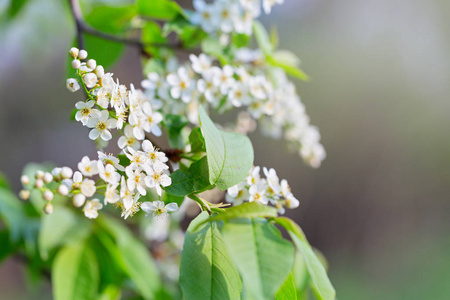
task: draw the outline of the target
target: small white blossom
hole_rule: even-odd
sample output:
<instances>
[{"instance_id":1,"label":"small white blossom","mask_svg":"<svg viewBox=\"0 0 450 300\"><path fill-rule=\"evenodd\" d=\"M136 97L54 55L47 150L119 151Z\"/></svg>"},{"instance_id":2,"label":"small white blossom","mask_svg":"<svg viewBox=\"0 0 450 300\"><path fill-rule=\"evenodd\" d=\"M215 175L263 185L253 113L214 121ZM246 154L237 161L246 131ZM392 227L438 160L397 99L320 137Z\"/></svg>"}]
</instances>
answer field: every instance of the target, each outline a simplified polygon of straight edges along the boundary
<instances>
[{"instance_id":1,"label":"small white blossom","mask_svg":"<svg viewBox=\"0 0 450 300\"><path fill-rule=\"evenodd\" d=\"M107 185L106 190L104 196L105 196L104 201L105 206L106 204L107 203L115 203L120 200L120 197L117 188L117 186L113 185Z\"/></svg>"},{"instance_id":2,"label":"small white blossom","mask_svg":"<svg viewBox=\"0 0 450 300\"><path fill-rule=\"evenodd\" d=\"M167 75L167 81L171 87L170 90L170 95L175 99L181 98L182 102L189 103L192 98L192 91L194 87L193 82L189 75L185 67L180 67L177 72L177 74L171 74L173 73Z\"/></svg>"},{"instance_id":3,"label":"small white blossom","mask_svg":"<svg viewBox=\"0 0 450 300\"><path fill-rule=\"evenodd\" d=\"M80 88L80 86L77 80L73 78L68 78L66 81L66 86L69 91L74 92L78 91Z\"/></svg>"},{"instance_id":4,"label":"small white blossom","mask_svg":"<svg viewBox=\"0 0 450 300\"><path fill-rule=\"evenodd\" d=\"M86 217L90 219L94 219L98 217L98 210L102 209L103 207L103 206L98 199L94 199L92 200L87 202L84 207L83 210L84 213Z\"/></svg>"},{"instance_id":5,"label":"small white blossom","mask_svg":"<svg viewBox=\"0 0 450 300\"><path fill-rule=\"evenodd\" d=\"M80 59L86 59L88 55L87 51L85 50L79 50L79 54L78 55Z\"/></svg>"},{"instance_id":6,"label":"small white blossom","mask_svg":"<svg viewBox=\"0 0 450 300\"><path fill-rule=\"evenodd\" d=\"M266 180L262 179L255 184L251 186L250 185L249 192L250 196L249 197L249 201L251 202L255 201L264 204L268 204L268 200L269 200L266 195L267 185Z\"/></svg>"},{"instance_id":7,"label":"small white blossom","mask_svg":"<svg viewBox=\"0 0 450 300\"><path fill-rule=\"evenodd\" d=\"M93 140L97 139L99 137L106 141L110 140L112 137L112 135L109 130L116 127L116 120L114 119L109 119L109 112L106 110L99 112L99 115L92 118L88 120L87 125L90 128L94 128L90 131L89 136L89 138Z\"/></svg>"},{"instance_id":8,"label":"small white blossom","mask_svg":"<svg viewBox=\"0 0 450 300\"><path fill-rule=\"evenodd\" d=\"M101 161L99 161L98 164L99 176L107 183L111 185L118 185L121 177L119 173L117 172L116 171L115 167L111 164L106 164L106 166L105 167Z\"/></svg>"},{"instance_id":9,"label":"small white blossom","mask_svg":"<svg viewBox=\"0 0 450 300\"><path fill-rule=\"evenodd\" d=\"M81 193L87 197L91 197L95 194L96 190L95 182L92 180L86 178L86 179L83 180L80 186L80 189Z\"/></svg>"},{"instance_id":10,"label":"small white blossom","mask_svg":"<svg viewBox=\"0 0 450 300\"><path fill-rule=\"evenodd\" d=\"M95 101L91 100L87 102L86 103L81 101L76 103L75 107L78 109L78 112L76 113L75 118L77 121L81 121L83 125L87 125L88 121L92 118L98 117L100 113L98 110L93 108L94 104L95 106Z\"/></svg>"},{"instance_id":11,"label":"small white blossom","mask_svg":"<svg viewBox=\"0 0 450 300\"><path fill-rule=\"evenodd\" d=\"M146 175L142 171L142 169L138 168L134 170L132 168L128 167L126 169L126 174L128 177L127 182L127 186L130 191L134 191L136 189L141 195L145 196L146 194L145 181Z\"/></svg>"},{"instance_id":12,"label":"small white blossom","mask_svg":"<svg viewBox=\"0 0 450 300\"><path fill-rule=\"evenodd\" d=\"M81 162L78 163L78 168L81 173L85 176L92 176L98 174L98 164L96 160L90 160L89 157L85 156L84 156L81 161Z\"/></svg>"},{"instance_id":13,"label":"small white blossom","mask_svg":"<svg viewBox=\"0 0 450 300\"><path fill-rule=\"evenodd\" d=\"M76 194L73 198L72 201L74 206L76 207L80 207L84 204L86 200L86 196L82 195L84 194L78 193L80 194Z\"/></svg>"},{"instance_id":14,"label":"small white blossom","mask_svg":"<svg viewBox=\"0 0 450 300\"><path fill-rule=\"evenodd\" d=\"M191 61L192 65L191 66L195 73L202 74L211 68L211 60L206 54L202 53L198 56L198 57L193 54L190 54L189 57Z\"/></svg>"},{"instance_id":15,"label":"small white blossom","mask_svg":"<svg viewBox=\"0 0 450 300\"><path fill-rule=\"evenodd\" d=\"M169 186L171 183L171 178L161 170L162 171L155 170L151 167L147 167L145 170L148 176L145 179L145 184L150 188L155 188L157 192L157 193L160 197L162 193L162 189L161 186L164 187Z\"/></svg>"},{"instance_id":16,"label":"small white blossom","mask_svg":"<svg viewBox=\"0 0 450 300\"><path fill-rule=\"evenodd\" d=\"M96 74L92 73L88 73L83 76L83 81L85 84L87 88L93 88L97 83L97 79L98 81Z\"/></svg>"},{"instance_id":17,"label":"small white blossom","mask_svg":"<svg viewBox=\"0 0 450 300\"><path fill-rule=\"evenodd\" d=\"M166 205L161 201L155 201L153 202L146 202L142 203L141 208L141 209L147 213L146 217L151 214L153 218L158 219L156 220L162 219L167 216L169 212L173 212L178 210L178 205L175 203L170 203Z\"/></svg>"},{"instance_id":18,"label":"small white blossom","mask_svg":"<svg viewBox=\"0 0 450 300\"><path fill-rule=\"evenodd\" d=\"M120 149L123 149L127 147L130 147L135 150L139 149L139 144L138 140L134 137L133 131L133 127L130 125L126 125L124 129L124 136L119 137L118 141L118 145Z\"/></svg>"}]
</instances>

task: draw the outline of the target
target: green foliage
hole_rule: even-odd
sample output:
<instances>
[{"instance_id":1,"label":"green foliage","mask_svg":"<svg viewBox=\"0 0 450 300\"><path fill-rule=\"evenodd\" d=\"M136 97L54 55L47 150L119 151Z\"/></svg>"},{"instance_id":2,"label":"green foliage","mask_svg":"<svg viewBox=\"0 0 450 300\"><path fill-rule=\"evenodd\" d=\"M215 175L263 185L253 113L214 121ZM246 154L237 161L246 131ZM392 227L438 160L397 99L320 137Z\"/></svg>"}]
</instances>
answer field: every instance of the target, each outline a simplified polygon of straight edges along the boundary
<instances>
[{"instance_id":1,"label":"green foliage","mask_svg":"<svg viewBox=\"0 0 450 300\"><path fill-rule=\"evenodd\" d=\"M331 283L328 278L326 271L322 264L315 254L308 242L304 234L298 225L290 219L282 217L276 219L276 222L287 230L291 238L296 246L302 254L312 283L312 288L316 296L320 300L335 300L335 291Z\"/></svg>"},{"instance_id":2,"label":"green foliage","mask_svg":"<svg viewBox=\"0 0 450 300\"><path fill-rule=\"evenodd\" d=\"M10 19L12 19L16 17L23 9L28 1L29 0L10 0L10 2L6 12L6 16Z\"/></svg>"},{"instance_id":3,"label":"green foliage","mask_svg":"<svg viewBox=\"0 0 450 300\"><path fill-rule=\"evenodd\" d=\"M63 248L56 256L52 269L52 274L53 296L55 300L96 299L98 298L98 294L99 280L100 282L98 263L95 255L92 249L85 243L78 243L73 245L69 245Z\"/></svg>"},{"instance_id":4,"label":"green foliage","mask_svg":"<svg viewBox=\"0 0 450 300\"><path fill-rule=\"evenodd\" d=\"M137 5L139 13L148 17L164 20L171 20L178 15L183 13L181 8L175 1L167 0L138 0Z\"/></svg>"},{"instance_id":5,"label":"green foliage","mask_svg":"<svg viewBox=\"0 0 450 300\"><path fill-rule=\"evenodd\" d=\"M280 233L275 226L264 219L257 218L255 219L236 219L229 222L224 226L223 231L224 237L231 255L236 264L243 279L245 290L255 299L274 299L275 295L286 279L291 271L294 258L294 249L292 244L282 238Z\"/></svg>"},{"instance_id":6,"label":"green foliage","mask_svg":"<svg viewBox=\"0 0 450 300\"><path fill-rule=\"evenodd\" d=\"M220 221L220 220L224 221L236 218L251 218L264 217L268 218L277 216L277 211L275 208L271 207L255 202L249 202L239 205L228 208L223 212L214 215L210 217L208 221Z\"/></svg>"},{"instance_id":7,"label":"green foliage","mask_svg":"<svg viewBox=\"0 0 450 300\"><path fill-rule=\"evenodd\" d=\"M230 187L239 183L247 176L248 172L253 164L253 147L248 137L237 133L231 133L220 130L216 127L203 108L200 106L199 111L200 123L203 131L205 142L208 161L209 177L209 182L216 185L218 189L225 190Z\"/></svg>"},{"instance_id":8,"label":"green foliage","mask_svg":"<svg viewBox=\"0 0 450 300\"><path fill-rule=\"evenodd\" d=\"M208 214L205 212L201 214L192 222L187 231L181 259L180 280L180 285L185 299L196 299L200 300L207 299L239 299L242 289L242 282L236 269L229 255L222 236L218 228L218 223L214 222L210 222L197 228L198 224L208 219Z\"/></svg>"},{"instance_id":9,"label":"green foliage","mask_svg":"<svg viewBox=\"0 0 450 300\"><path fill-rule=\"evenodd\" d=\"M297 292L294 280L292 273L291 272L277 293L275 297L276 300L288 300L297 299Z\"/></svg>"},{"instance_id":10,"label":"green foliage","mask_svg":"<svg viewBox=\"0 0 450 300\"><path fill-rule=\"evenodd\" d=\"M183 149L185 145L182 134L183 129L188 123L187 119L184 116L169 114L164 117L164 124L166 128L167 132L168 139L170 147L178 149Z\"/></svg>"},{"instance_id":11,"label":"green foliage","mask_svg":"<svg viewBox=\"0 0 450 300\"><path fill-rule=\"evenodd\" d=\"M145 45L145 51L153 56L159 57L161 50L166 50L159 47L155 46L150 46L153 44L167 44L167 40L163 35L161 31L161 27L156 23L155 22L147 21L142 31L142 40Z\"/></svg>"},{"instance_id":12,"label":"green foliage","mask_svg":"<svg viewBox=\"0 0 450 300\"><path fill-rule=\"evenodd\" d=\"M189 142L191 146L191 152L195 153L198 152L206 152L205 141L200 127L196 127L191 130L191 132L189 136Z\"/></svg>"},{"instance_id":13,"label":"green foliage","mask_svg":"<svg viewBox=\"0 0 450 300\"><path fill-rule=\"evenodd\" d=\"M92 9L89 14L86 15L85 20L88 24L97 29L105 32L114 33L120 33L124 31L127 27L129 23L138 13L137 9L135 5L127 5L125 6L97 6Z\"/></svg>"}]
</instances>

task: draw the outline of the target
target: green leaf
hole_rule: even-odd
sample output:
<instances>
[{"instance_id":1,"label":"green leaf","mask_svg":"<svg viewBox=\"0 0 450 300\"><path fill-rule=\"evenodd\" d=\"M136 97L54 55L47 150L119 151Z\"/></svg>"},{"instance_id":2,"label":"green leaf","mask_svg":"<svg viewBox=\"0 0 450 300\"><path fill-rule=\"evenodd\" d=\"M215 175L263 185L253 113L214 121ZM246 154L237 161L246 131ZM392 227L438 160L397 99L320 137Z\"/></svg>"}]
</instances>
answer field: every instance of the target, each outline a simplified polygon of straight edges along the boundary
<instances>
[{"instance_id":1,"label":"green leaf","mask_svg":"<svg viewBox=\"0 0 450 300\"><path fill-rule=\"evenodd\" d=\"M157 269L149 252L143 243L133 236L132 232L121 223L111 219L104 217L99 219L99 223L103 224L104 229L110 232L115 238L122 262L124 270L132 280L141 294L146 299L155 299L155 296L161 286Z\"/></svg>"},{"instance_id":2,"label":"green leaf","mask_svg":"<svg viewBox=\"0 0 450 300\"><path fill-rule=\"evenodd\" d=\"M178 14L184 14L181 8L175 1L165 0L138 0L137 3L139 13L146 16L158 19L165 20L171 20L175 18Z\"/></svg>"},{"instance_id":3,"label":"green leaf","mask_svg":"<svg viewBox=\"0 0 450 300\"><path fill-rule=\"evenodd\" d=\"M166 44L167 40L162 34L160 26L156 23L155 22L147 21L142 31L142 40L146 46L145 49L148 53L152 54L152 56L157 57L159 57L160 51L161 49L158 47L149 46L152 44Z\"/></svg>"},{"instance_id":4,"label":"green leaf","mask_svg":"<svg viewBox=\"0 0 450 300\"><path fill-rule=\"evenodd\" d=\"M207 157L204 157L199 160L195 162L185 171L180 169L171 174L172 183L169 187L165 188L166 192L174 196L183 197L190 194L199 193L209 189L213 187L209 181L209 174Z\"/></svg>"},{"instance_id":5,"label":"green leaf","mask_svg":"<svg viewBox=\"0 0 450 300\"><path fill-rule=\"evenodd\" d=\"M116 42L107 40L94 36L89 35L85 34L85 47L88 52L89 57L95 58L98 64L102 65L105 69L110 66L118 60L122 54L125 48L123 44Z\"/></svg>"},{"instance_id":6,"label":"green leaf","mask_svg":"<svg viewBox=\"0 0 450 300\"><path fill-rule=\"evenodd\" d=\"M238 48L245 47L249 44L251 40L251 36L249 36L245 34L238 34L234 33L236 34L232 34L232 43Z\"/></svg>"},{"instance_id":7,"label":"green leaf","mask_svg":"<svg viewBox=\"0 0 450 300\"><path fill-rule=\"evenodd\" d=\"M275 295L291 271L294 258L294 249L292 244L288 241L282 238L280 233L276 227L264 219L257 219L237 219L226 223L223 229L225 240L231 255L241 273L246 291L255 299L274 299Z\"/></svg>"},{"instance_id":8,"label":"green leaf","mask_svg":"<svg viewBox=\"0 0 450 300\"><path fill-rule=\"evenodd\" d=\"M0 172L0 188L12 189L11 188L11 186L7 178L4 174Z\"/></svg>"},{"instance_id":9,"label":"green leaf","mask_svg":"<svg viewBox=\"0 0 450 300\"><path fill-rule=\"evenodd\" d=\"M240 299L242 288L242 283L239 274L230 257L223 239L216 222L207 223L195 230L201 222L208 219L208 214L204 212L191 222L186 234L183 250L181 257L180 280L180 285L185 299Z\"/></svg>"},{"instance_id":10,"label":"green leaf","mask_svg":"<svg viewBox=\"0 0 450 300\"><path fill-rule=\"evenodd\" d=\"M270 40L270 38L266 30L262 24L258 21L255 20L253 23L253 32L257 43L259 47L263 52L265 55L269 55L274 51L273 46Z\"/></svg>"},{"instance_id":11,"label":"green leaf","mask_svg":"<svg viewBox=\"0 0 450 300\"><path fill-rule=\"evenodd\" d=\"M274 49L276 49L278 47L279 43L279 38L277 29L274 25L270 30L270 41L273 48Z\"/></svg>"},{"instance_id":12,"label":"green leaf","mask_svg":"<svg viewBox=\"0 0 450 300\"><path fill-rule=\"evenodd\" d=\"M85 16L85 20L88 24L97 29L105 32L114 33L119 33L124 31L130 22L138 13L137 9L135 5L128 5L124 6L97 6L92 9L90 13Z\"/></svg>"},{"instance_id":13,"label":"green leaf","mask_svg":"<svg viewBox=\"0 0 450 300\"><path fill-rule=\"evenodd\" d=\"M5 230L1 230L3 231L0 231L0 246L1 244L0 251L0 263L6 258L16 252L17 247L18 249L18 244L16 243L11 242L9 235L9 232Z\"/></svg>"},{"instance_id":14,"label":"green leaf","mask_svg":"<svg viewBox=\"0 0 450 300\"><path fill-rule=\"evenodd\" d=\"M146 61L143 67L143 74L146 75L153 72L159 73L163 73L164 72L164 68L163 63L160 59L156 59L152 58Z\"/></svg>"},{"instance_id":15,"label":"green leaf","mask_svg":"<svg viewBox=\"0 0 450 300\"><path fill-rule=\"evenodd\" d=\"M209 182L216 185L219 190L225 190L230 187L239 183L247 176L248 172L253 164L253 148L249 138L243 135L236 133L225 132L218 129L214 124L205 111L203 107L199 107L199 113L200 123L202 128L205 141L208 161L209 175Z\"/></svg>"},{"instance_id":16,"label":"green leaf","mask_svg":"<svg viewBox=\"0 0 450 300\"><path fill-rule=\"evenodd\" d=\"M10 3L7 11L7 15L9 19L16 17L25 6L25 4L29 1L27 0L10 0Z\"/></svg>"},{"instance_id":17,"label":"green leaf","mask_svg":"<svg viewBox=\"0 0 450 300\"><path fill-rule=\"evenodd\" d=\"M293 221L284 217L282 217L275 219L276 223L284 227L288 232L295 245L299 249L302 254L312 282L312 287L315 294L319 300L335 300L335 291L328 277L325 269L312 249L300 227Z\"/></svg>"},{"instance_id":18,"label":"green leaf","mask_svg":"<svg viewBox=\"0 0 450 300\"><path fill-rule=\"evenodd\" d=\"M177 203L178 206L182 206L181 205L185 198L184 196L175 196L168 193L164 193L163 198L163 200L165 204L172 203Z\"/></svg>"},{"instance_id":19,"label":"green leaf","mask_svg":"<svg viewBox=\"0 0 450 300\"><path fill-rule=\"evenodd\" d=\"M52 274L53 296L55 300L61 300L98 299L99 274L98 265L94 252L84 243L78 243L78 244L67 246L58 252L52 267Z\"/></svg>"},{"instance_id":20,"label":"green leaf","mask_svg":"<svg viewBox=\"0 0 450 300\"><path fill-rule=\"evenodd\" d=\"M168 136L169 144L171 148L182 149L185 147L183 138L182 133L183 128L189 123L187 119L184 117L185 116L168 114L169 115L166 115L164 119L164 123L166 127Z\"/></svg>"},{"instance_id":21,"label":"green leaf","mask_svg":"<svg viewBox=\"0 0 450 300\"><path fill-rule=\"evenodd\" d=\"M191 146L191 151L192 153L199 152L206 152L205 141L200 127L196 127L191 130L191 132L189 136L189 142Z\"/></svg>"},{"instance_id":22,"label":"green leaf","mask_svg":"<svg viewBox=\"0 0 450 300\"><path fill-rule=\"evenodd\" d=\"M43 215L41 227L38 238L38 245L41 256L44 260L48 259L48 256L51 251L58 246L62 245L69 241L79 240L85 238L89 231L90 227L90 223L83 219L79 218L70 210L62 206L57 206L52 214L48 215Z\"/></svg>"},{"instance_id":23,"label":"green leaf","mask_svg":"<svg viewBox=\"0 0 450 300\"><path fill-rule=\"evenodd\" d=\"M306 265L302 254L300 250L296 249L294 264L292 272L294 279L295 284L298 294L300 294L306 290L310 279Z\"/></svg>"},{"instance_id":24,"label":"green leaf","mask_svg":"<svg viewBox=\"0 0 450 300\"><path fill-rule=\"evenodd\" d=\"M268 217L277 217L277 211L274 207L270 207L256 202L248 202L237 206L230 207L225 209L225 211L215 215L211 216L208 221L217 221L222 220L224 221L236 218L245 218Z\"/></svg>"},{"instance_id":25,"label":"green leaf","mask_svg":"<svg viewBox=\"0 0 450 300\"><path fill-rule=\"evenodd\" d=\"M20 240L24 226L26 225L25 220L25 210L23 204L10 190L4 188L0 188L0 217L4 221L9 232L9 236L12 242L16 243Z\"/></svg>"},{"instance_id":26,"label":"green leaf","mask_svg":"<svg viewBox=\"0 0 450 300\"><path fill-rule=\"evenodd\" d=\"M288 300L297 299L297 293L293 275L290 273L288 277L284 283L278 291L275 297L276 300Z\"/></svg>"},{"instance_id":27,"label":"green leaf","mask_svg":"<svg viewBox=\"0 0 450 300\"><path fill-rule=\"evenodd\" d=\"M273 56L267 55L266 56L266 62L273 66L282 68L286 73L290 75L298 78L301 80L305 81L309 81L310 77L299 68L294 65L293 65L288 62L277 61Z\"/></svg>"}]
</instances>

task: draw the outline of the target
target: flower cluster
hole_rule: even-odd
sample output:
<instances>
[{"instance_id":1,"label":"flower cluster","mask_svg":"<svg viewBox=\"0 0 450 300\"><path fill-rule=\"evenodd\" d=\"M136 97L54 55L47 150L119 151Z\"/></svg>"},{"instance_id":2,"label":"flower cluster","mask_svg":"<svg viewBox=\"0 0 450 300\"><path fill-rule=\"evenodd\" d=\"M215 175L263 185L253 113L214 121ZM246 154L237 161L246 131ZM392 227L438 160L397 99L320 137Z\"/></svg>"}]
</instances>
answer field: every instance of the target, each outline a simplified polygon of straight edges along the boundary
<instances>
[{"instance_id":1,"label":"flower cluster","mask_svg":"<svg viewBox=\"0 0 450 300\"><path fill-rule=\"evenodd\" d=\"M206 32L210 34L214 34L217 33L226 35L235 32L241 34L251 35L253 20L260 16L261 12L261 0L234 0L230 1L226 0L220 0L209 3L204 0L194 0L193 3L195 11L191 19L192 23L197 24ZM262 0L262 6L266 15L271 12L272 6L283 3L284 0Z\"/></svg>"},{"instance_id":2,"label":"flower cluster","mask_svg":"<svg viewBox=\"0 0 450 300\"><path fill-rule=\"evenodd\" d=\"M164 217L168 212L176 211L178 207L176 203L169 203L165 209L163 202L159 201L140 203L139 199L147 194L147 189L154 188L160 197L162 192L161 188L171 184L171 180L167 173L168 166L166 165L167 159L164 153L156 150L148 139L142 143L143 152L129 147L125 153L130 162L126 167L121 164L118 157L98 151L98 160L90 160L86 155L78 164L78 170L74 172L70 167L55 168L50 172L37 171L33 185L27 175L23 175L21 179L25 189L20 192L21 199L29 199L31 189L35 188L40 190L44 199L49 201L44 208L44 212L50 214L53 210L52 201L55 193L72 198L73 206L78 207L83 207L83 211L86 217L92 219L97 218L99 210L109 203L122 209L122 217L126 218L131 216L142 208L147 214L151 213L155 216Z\"/></svg>"},{"instance_id":3,"label":"flower cluster","mask_svg":"<svg viewBox=\"0 0 450 300\"><path fill-rule=\"evenodd\" d=\"M275 170L273 168L269 169L263 167L263 171L266 178L261 178L260 173L260 166L253 166L244 181L228 189L226 197L227 201L235 205L239 205L245 201L253 202L253 201L261 203L266 205L270 204L276 207L279 213L282 214L285 212L285 207L292 209L299 206L299 202L292 193L290 187L285 179L279 180Z\"/></svg>"},{"instance_id":4,"label":"flower cluster","mask_svg":"<svg viewBox=\"0 0 450 300\"><path fill-rule=\"evenodd\" d=\"M122 134L117 143L122 150L127 147L138 148L139 144L138 140L144 140L146 133L151 133L156 136L160 136L162 132L159 126L163 118L159 112L155 111L153 106L147 99L141 90L135 89L132 84L129 91L126 86L119 84L118 79L115 83L111 73L105 73L103 67L96 64L96 60L90 59L85 63L79 60L87 58L87 52L73 47L69 52L74 59L72 65L77 71L79 82L74 78L67 79L67 86L69 90L76 91L80 88L80 84L85 88L88 98L85 102L79 101L75 106L77 110L75 115L75 119L91 129L89 133L89 138L93 140L101 139L106 142L112 139L112 135L111 130L116 129Z\"/></svg>"},{"instance_id":5,"label":"flower cluster","mask_svg":"<svg viewBox=\"0 0 450 300\"><path fill-rule=\"evenodd\" d=\"M258 53L247 51L245 55L241 54L237 56L237 62L233 65L226 65L219 67L212 58L203 53L198 56L191 54L189 63L181 65L171 63L167 73L150 73L141 84L148 98L154 103L164 101L162 112L166 114L185 114L191 123L198 124L198 114L197 109L200 104L209 106L218 111L223 111L235 108L245 108L253 119L261 122L263 133L274 138L284 137L303 159L313 167L319 167L326 154L323 147L320 143L320 134L317 127L310 125L310 120L292 82L290 82L282 69L272 67L264 69L252 66L252 62L258 59Z\"/></svg>"}]
</instances>

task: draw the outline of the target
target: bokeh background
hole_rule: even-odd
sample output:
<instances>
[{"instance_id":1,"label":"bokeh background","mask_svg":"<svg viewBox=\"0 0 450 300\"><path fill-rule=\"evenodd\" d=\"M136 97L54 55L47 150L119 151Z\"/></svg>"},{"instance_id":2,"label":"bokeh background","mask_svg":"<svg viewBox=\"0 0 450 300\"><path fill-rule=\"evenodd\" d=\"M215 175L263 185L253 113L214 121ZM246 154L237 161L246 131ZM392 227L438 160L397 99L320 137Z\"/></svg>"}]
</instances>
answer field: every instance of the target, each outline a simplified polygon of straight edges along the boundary
<instances>
[{"instance_id":1,"label":"bokeh background","mask_svg":"<svg viewBox=\"0 0 450 300\"><path fill-rule=\"evenodd\" d=\"M314 79L308 83L298 83L298 89L313 123L320 128L328 156L320 169L314 170L307 167L297 155L288 153L283 143L264 138L257 132L251 135L256 151L256 164L276 168L280 177L287 178L301 202L300 208L290 213L301 225L312 244L323 252L328 259L331 278L340 300L404 299L450 299L450 101L450 0L339 0L286 0L284 5L275 7L271 15L261 19L266 26L277 25L280 37L280 47L292 50L302 58L302 68ZM74 167L83 155L95 156L95 146L88 141L86 129L68 119L74 104L83 95L69 93L65 88L66 53L74 36L74 26L65 1L51 0L32 0L14 22L0 28L0 166L18 191L20 173L26 163L49 161ZM37 299L44 296L32 290L23 291L28 280L19 264L11 260L0 265L0 290L2 299ZM127 49L126 56L111 69L123 83L138 82L143 78L135 49ZM0 10L4 9L9 1L2 0Z\"/></svg>"}]
</instances>

